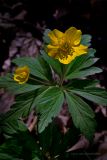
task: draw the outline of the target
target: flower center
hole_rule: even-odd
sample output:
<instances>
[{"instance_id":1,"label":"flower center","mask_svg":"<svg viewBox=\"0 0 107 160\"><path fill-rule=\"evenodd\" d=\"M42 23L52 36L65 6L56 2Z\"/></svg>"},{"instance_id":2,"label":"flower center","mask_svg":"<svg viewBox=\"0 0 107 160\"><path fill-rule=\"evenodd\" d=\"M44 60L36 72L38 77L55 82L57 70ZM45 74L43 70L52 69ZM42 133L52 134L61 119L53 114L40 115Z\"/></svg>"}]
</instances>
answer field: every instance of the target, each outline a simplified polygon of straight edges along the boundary
<instances>
[{"instance_id":1,"label":"flower center","mask_svg":"<svg viewBox=\"0 0 107 160\"><path fill-rule=\"evenodd\" d=\"M58 52L58 56L61 60L62 59L66 58L67 59L69 54L70 55L72 56L74 51L73 48L68 44L70 43L65 43L59 47Z\"/></svg>"}]
</instances>

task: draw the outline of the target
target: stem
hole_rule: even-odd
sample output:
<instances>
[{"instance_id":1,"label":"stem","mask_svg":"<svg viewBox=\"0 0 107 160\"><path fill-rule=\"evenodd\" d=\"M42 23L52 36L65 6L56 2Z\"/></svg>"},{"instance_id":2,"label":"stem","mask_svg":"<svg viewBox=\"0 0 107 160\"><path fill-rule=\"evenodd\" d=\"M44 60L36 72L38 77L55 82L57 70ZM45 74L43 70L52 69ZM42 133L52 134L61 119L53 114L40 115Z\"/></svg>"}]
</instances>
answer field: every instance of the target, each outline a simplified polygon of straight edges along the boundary
<instances>
[{"instance_id":1,"label":"stem","mask_svg":"<svg viewBox=\"0 0 107 160\"><path fill-rule=\"evenodd\" d=\"M63 67L62 72L63 72L60 79L60 86L62 86L65 76L66 70L66 66L64 64Z\"/></svg>"},{"instance_id":2,"label":"stem","mask_svg":"<svg viewBox=\"0 0 107 160\"><path fill-rule=\"evenodd\" d=\"M62 75L60 81L60 86L62 86L64 78Z\"/></svg>"},{"instance_id":3,"label":"stem","mask_svg":"<svg viewBox=\"0 0 107 160\"><path fill-rule=\"evenodd\" d=\"M28 78L39 83L46 85L50 85L50 84L37 79L30 77Z\"/></svg>"}]
</instances>

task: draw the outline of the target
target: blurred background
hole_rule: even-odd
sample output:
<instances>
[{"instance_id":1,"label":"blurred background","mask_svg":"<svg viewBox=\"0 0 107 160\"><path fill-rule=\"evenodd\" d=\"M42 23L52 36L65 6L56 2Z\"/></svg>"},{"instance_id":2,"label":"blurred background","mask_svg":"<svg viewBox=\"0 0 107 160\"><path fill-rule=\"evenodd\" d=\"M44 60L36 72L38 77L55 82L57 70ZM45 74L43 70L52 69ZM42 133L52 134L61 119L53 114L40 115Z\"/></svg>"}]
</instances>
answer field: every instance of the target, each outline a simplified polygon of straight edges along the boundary
<instances>
[{"instance_id":1,"label":"blurred background","mask_svg":"<svg viewBox=\"0 0 107 160\"><path fill-rule=\"evenodd\" d=\"M74 26L78 29L82 30L83 34L92 34L92 47L97 50L96 57L100 58L96 65L104 69L103 73L96 75L101 82L101 87L107 88L107 61L106 57L107 51L107 0L0 0L0 74L3 75L12 70L14 66L11 63L12 59L16 57L23 56L34 56L38 54L39 50L42 45L42 39L43 33L46 28L53 29L58 29L64 31L70 27ZM100 156L98 156L97 160L107 160L107 111L105 107L99 106L94 106L96 114L96 118L98 123L96 134L97 138L94 147L89 150L100 153ZM2 89L0 92L0 112L6 112L13 101L13 97L9 93L5 93Z\"/></svg>"}]
</instances>

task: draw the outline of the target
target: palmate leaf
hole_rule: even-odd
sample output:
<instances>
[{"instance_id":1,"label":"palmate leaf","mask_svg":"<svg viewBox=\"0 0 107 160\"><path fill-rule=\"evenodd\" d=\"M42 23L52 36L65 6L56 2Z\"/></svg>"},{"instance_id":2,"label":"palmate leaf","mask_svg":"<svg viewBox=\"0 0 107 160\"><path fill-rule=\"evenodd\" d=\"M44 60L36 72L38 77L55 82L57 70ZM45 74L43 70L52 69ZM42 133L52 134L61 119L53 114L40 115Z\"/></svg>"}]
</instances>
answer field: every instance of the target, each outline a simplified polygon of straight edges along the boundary
<instances>
[{"instance_id":1,"label":"palmate leaf","mask_svg":"<svg viewBox=\"0 0 107 160\"><path fill-rule=\"evenodd\" d=\"M9 91L10 91L15 94L20 94L28 92L35 90L36 90L41 87L43 86L41 85L36 84L38 85L34 84L32 84L26 83L22 85L23 84L18 84L18 83L14 81L11 74L9 74L3 77L0 77L0 88L4 88Z\"/></svg>"},{"instance_id":2,"label":"palmate leaf","mask_svg":"<svg viewBox=\"0 0 107 160\"><path fill-rule=\"evenodd\" d=\"M18 159L22 157L20 157L22 150L22 146L18 146L18 142L17 139L13 139L11 138L7 140L6 139L5 143L3 143L0 147L0 160L12 160L13 159L18 160Z\"/></svg>"},{"instance_id":3,"label":"palmate leaf","mask_svg":"<svg viewBox=\"0 0 107 160\"><path fill-rule=\"evenodd\" d=\"M0 146L0 160L9 160L13 159L17 160L22 159L32 159L43 160L42 154L39 148L39 146L28 130L28 129L24 123L20 120L14 119L4 119L3 116L0 120L1 131L5 137L6 138L4 143Z\"/></svg>"},{"instance_id":4,"label":"palmate leaf","mask_svg":"<svg viewBox=\"0 0 107 160\"><path fill-rule=\"evenodd\" d=\"M10 158L14 160L15 158L15 160L24 159L22 160L27 159L25 160L30 159L44 160L43 159L42 154L40 150L38 145L35 140L31 135L27 129L27 131L19 132L16 134L12 135L12 137L7 139L0 147L0 155L4 157L0 157L0 160L10 160Z\"/></svg>"},{"instance_id":5,"label":"palmate leaf","mask_svg":"<svg viewBox=\"0 0 107 160\"><path fill-rule=\"evenodd\" d=\"M80 70L73 72L67 76L65 77L68 79L82 78L87 76L96 74L97 73L101 73L102 71L103 70L97 67L90 67L90 68L82 70Z\"/></svg>"},{"instance_id":6,"label":"palmate leaf","mask_svg":"<svg viewBox=\"0 0 107 160\"><path fill-rule=\"evenodd\" d=\"M68 104L69 110L70 112L75 126L80 129L81 133L83 133L87 139L92 140L95 130L96 123L94 117L94 113L87 103L86 103L79 97L75 95L70 92L65 92L67 104Z\"/></svg>"},{"instance_id":7,"label":"palmate leaf","mask_svg":"<svg viewBox=\"0 0 107 160\"><path fill-rule=\"evenodd\" d=\"M93 87L88 88L80 89L75 88L73 89L72 87L71 92L74 93L75 93L81 96L82 97L83 97L95 103L102 105L107 106L107 91L105 91L105 89Z\"/></svg>"},{"instance_id":8,"label":"palmate leaf","mask_svg":"<svg viewBox=\"0 0 107 160\"><path fill-rule=\"evenodd\" d=\"M90 75L94 75L93 74L102 72L102 69L101 69L97 67L90 67L99 60L97 59L99 58L94 58L94 56L95 50L91 48L88 51L88 53L75 58L74 61L73 60L70 64L66 65L66 69L65 76L66 79L70 79L81 78L86 77Z\"/></svg>"},{"instance_id":9,"label":"palmate leaf","mask_svg":"<svg viewBox=\"0 0 107 160\"><path fill-rule=\"evenodd\" d=\"M42 147L44 152L48 152L49 151L52 155L52 152L56 152L54 151L61 149L61 147L58 147L61 145L62 135L62 134L58 126L58 125L53 122L51 123L50 123L46 129L40 134L39 135L39 139L41 147Z\"/></svg>"},{"instance_id":10,"label":"palmate leaf","mask_svg":"<svg viewBox=\"0 0 107 160\"><path fill-rule=\"evenodd\" d=\"M8 137L10 137L11 139L12 135L19 133L17 132L24 132L28 130L26 125L24 124L25 123L20 120L17 120L17 117L11 118L13 119L6 117L5 115L1 117L0 122L1 131L5 136L6 137L10 138Z\"/></svg>"},{"instance_id":11,"label":"palmate leaf","mask_svg":"<svg viewBox=\"0 0 107 160\"><path fill-rule=\"evenodd\" d=\"M71 128L69 129L67 133L63 134L60 129L58 123L57 125L55 121L53 121L53 122L49 124L47 128L40 134L39 133L39 138L40 144L42 148L45 153L49 151L49 153L55 157L55 156L64 154L63 157L66 153L65 151L67 150L68 146L71 146L75 144L78 140L78 135L79 133L75 126L72 124ZM58 156L58 160L60 159Z\"/></svg>"},{"instance_id":12,"label":"palmate leaf","mask_svg":"<svg viewBox=\"0 0 107 160\"><path fill-rule=\"evenodd\" d=\"M10 110L10 111L5 114L2 119L2 122L5 121L5 125L10 126L12 125L8 124L15 120L19 119L21 117L27 117L34 107L36 107L38 112L40 115L39 127L39 132L42 132L45 128L52 120L53 117L57 116L58 112L59 113L64 100L64 96L62 91L57 87L51 87L53 86L47 87L49 86L45 87L43 88L45 89L40 89L40 91L36 92L35 91L27 93L20 95L19 94L16 98L15 105L14 103Z\"/></svg>"},{"instance_id":13,"label":"palmate leaf","mask_svg":"<svg viewBox=\"0 0 107 160\"><path fill-rule=\"evenodd\" d=\"M30 73L34 76L35 76L39 78L47 81L50 80L51 76L51 71L49 66L46 62L42 57L38 56L37 58L25 57L17 58L13 60L13 64L14 63L19 66L28 66L30 69Z\"/></svg>"},{"instance_id":14,"label":"palmate leaf","mask_svg":"<svg viewBox=\"0 0 107 160\"><path fill-rule=\"evenodd\" d=\"M74 89L72 90L79 89L83 89L87 88L96 87L99 83L99 81L98 80L86 79L73 79L73 80L64 86L66 88L71 90Z\"/></svg>"},{"instance_id":15,"label":"palmate leaf","mask_svg":"<svg viewBox=\"0 0 107 160\"><path fill-rule=\"evenodd\" d=\"M53 119L56 115L57 116L61 109L62 105L64 101L64 97L63 93L60 89L59 87L51 87L51 85L48 89L43 92L37 97L35 101L36 103L37 108L36 108L39 113L40 113L40 117L38 127L39 133L41 133L47 126L52 120L52 117Z\"/></svg>"},{"instance_id":16,"label":"palmate leaf","mask_svg":"<svg viewBox=\"0 0 107 160\"><path fill-rule=\"evenodd\" d=\"M9 121L13 119L13 120L16 119L16 120L21 117L27 117L32 110L35 106L35 104L36 92L34 91L32 92L31 92L20 95L17 96L15 102L11 107L11 108L3 117L4 120Z\"/></svg>"}]
</instances>

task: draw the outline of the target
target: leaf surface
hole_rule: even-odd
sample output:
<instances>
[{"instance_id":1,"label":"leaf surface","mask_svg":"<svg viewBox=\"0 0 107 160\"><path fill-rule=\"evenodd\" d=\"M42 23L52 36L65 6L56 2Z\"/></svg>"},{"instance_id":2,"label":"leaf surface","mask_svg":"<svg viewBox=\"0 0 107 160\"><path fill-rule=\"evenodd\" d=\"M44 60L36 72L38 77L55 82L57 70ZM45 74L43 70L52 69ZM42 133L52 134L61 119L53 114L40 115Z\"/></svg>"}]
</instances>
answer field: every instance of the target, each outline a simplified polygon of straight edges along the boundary
<instances>
[{"instance_id":1,"label":"leaf surface","mask_svg":"<svg viewBox=\"0 0 107 160\"><path fill-rule=\"evenodd\" d=\"M67 92L65 93L67 102L71 116L73 120L75 126L80 129L80 130L85 136L87 138L90 140L92 139L95 131L95 125L96 125L94 117L95 116L94 113L87 103L85 102L79 97L71 93L67 93Z\"/></svg>"}]
</instances>

